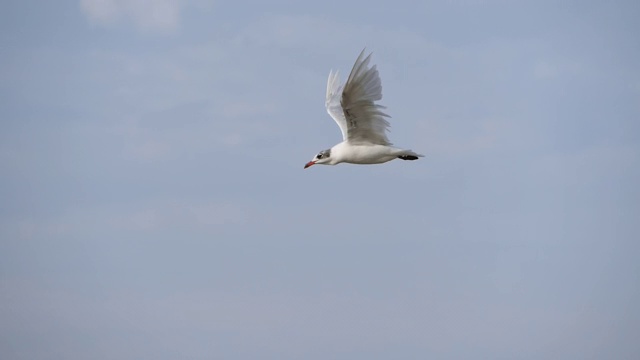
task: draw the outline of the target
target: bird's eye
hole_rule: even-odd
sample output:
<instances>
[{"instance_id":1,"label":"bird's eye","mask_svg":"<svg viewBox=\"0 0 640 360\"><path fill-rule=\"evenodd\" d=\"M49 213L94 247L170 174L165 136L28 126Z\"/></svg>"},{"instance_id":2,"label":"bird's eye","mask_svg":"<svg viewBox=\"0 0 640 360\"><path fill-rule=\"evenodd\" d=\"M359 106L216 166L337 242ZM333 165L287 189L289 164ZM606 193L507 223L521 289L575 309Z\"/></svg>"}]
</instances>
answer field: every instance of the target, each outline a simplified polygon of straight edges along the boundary
<instances>
[{"instance_id":1,"label":"bird's eye","mask_svg":"<svg viewBox=\"0 0 640 360\"><path fill-rule=\"evenodd\" d=\"M321 159L322 159L323 155L322 154L318 154L316 157L316 158Z\"/></svg>"}]
</instances>

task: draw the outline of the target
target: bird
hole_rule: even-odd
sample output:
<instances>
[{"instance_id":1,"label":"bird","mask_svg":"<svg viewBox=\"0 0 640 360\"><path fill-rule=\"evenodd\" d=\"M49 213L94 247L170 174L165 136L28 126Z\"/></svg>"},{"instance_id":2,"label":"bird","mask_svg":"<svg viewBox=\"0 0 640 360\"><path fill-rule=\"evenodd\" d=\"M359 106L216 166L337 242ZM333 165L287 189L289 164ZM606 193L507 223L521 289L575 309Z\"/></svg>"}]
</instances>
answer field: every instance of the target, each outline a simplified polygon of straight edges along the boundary
<instances>
[{"instance_id":1,"label":"bird","mask_svg":"<svg viewBox=\"0 0 640 360\"><path fill-rule=\"evenodd\" d=\"M413 151L394 147L387 137L387 132L390 125L386 118L391 118L382 110L387 108L375 102L382 99L382 86L378 71L375 65L369 66L372 53L365 57L365 47L358 57L345 84L341 84L339 78L339 72L331 70L328 78L327 85L325 106L327 111L340 128L343 137L343 141L329 149L323 150L316 154L313 159L305 164L304 170L316 164L329 165L334 165L342 163L361 164L381 164L395 159L414 160L424 156Z\"/></svg>"}]
</instances>

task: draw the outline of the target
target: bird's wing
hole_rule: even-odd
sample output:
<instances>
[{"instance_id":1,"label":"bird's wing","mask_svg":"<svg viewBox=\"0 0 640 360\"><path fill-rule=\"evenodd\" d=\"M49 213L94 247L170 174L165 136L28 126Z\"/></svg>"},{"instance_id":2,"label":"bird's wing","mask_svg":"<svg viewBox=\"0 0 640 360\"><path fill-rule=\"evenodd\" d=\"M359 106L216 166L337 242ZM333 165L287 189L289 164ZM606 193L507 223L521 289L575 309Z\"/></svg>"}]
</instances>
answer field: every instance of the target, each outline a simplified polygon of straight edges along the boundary
<instances>
[{"instance_id":1,"label":"bird's wing","mask_svg":"<svg viewBox=\"0 0 640 360\"><path fill-rule=\"evenodd\" d=\"M390 124L385 118L390 117L382 111L385 107L374 103L382 98L382 86L376 66L368 67L371 54L364 58L364 49L357 59L346 83L343 87L338 86L337 74L330 74L327 92L327 110L341 128L344 140L357 144L370 144L391 145L386 135ZM342 92L339 105L337 99L337 93Z\"/></svg>"},{"instance_id":2,"label":"bird's wing","mask_svg":"<svg viewBox=\"0 0 640 360\"><path fill-rule=\"evenodd\" d=\"M338 70L337 72L330 71L327 83L326 100L325 105L328 113L333 118L340 128L343 136L343 140L347 140L348 136L347 121L344 114L341 103L341 98L343 86L340 83Z\"/></svg>"}]
</instances>

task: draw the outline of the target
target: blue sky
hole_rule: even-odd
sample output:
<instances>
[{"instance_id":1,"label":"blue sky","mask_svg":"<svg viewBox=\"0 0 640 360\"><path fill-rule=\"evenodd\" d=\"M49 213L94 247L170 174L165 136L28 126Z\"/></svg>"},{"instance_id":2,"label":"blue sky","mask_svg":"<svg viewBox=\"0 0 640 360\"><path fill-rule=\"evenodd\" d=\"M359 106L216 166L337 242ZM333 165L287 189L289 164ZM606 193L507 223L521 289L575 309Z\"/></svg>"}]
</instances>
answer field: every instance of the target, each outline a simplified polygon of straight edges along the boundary
<instances>
[{"instance_id":1,"label":"blue sky","mask_svg":"<svg viewBox=\"0 0 640 360\"><path fill-rule=\"evenodd\" d=\"M396 1L378 5L366 2L131 0L32 1L4 1L0 7L0 354L5 359L637 359L640 352L640 243L640 78L639 3L632 1ZM380 166L337 165L301 169L316 152L340 142L340 131L323 109L326 78L331 68L346 74L364 46L372 52L382 78L384 98L392 124L390 140L427 156L415 162L394 161Z\"/></svg>"}]
</instances>

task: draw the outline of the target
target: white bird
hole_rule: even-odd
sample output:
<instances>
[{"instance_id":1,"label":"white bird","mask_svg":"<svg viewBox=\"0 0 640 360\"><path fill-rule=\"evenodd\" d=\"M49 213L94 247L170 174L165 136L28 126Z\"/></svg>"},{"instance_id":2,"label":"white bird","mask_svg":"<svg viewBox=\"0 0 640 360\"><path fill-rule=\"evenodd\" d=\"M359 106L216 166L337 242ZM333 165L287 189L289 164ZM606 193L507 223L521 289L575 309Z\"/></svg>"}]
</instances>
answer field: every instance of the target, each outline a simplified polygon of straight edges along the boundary
<instances>
[{"instance_id":1,"label":"white bird","mask_svg":"<svg viewBox=\"0 0 640 360\"><path fill-rule=\"evenodd\" d=\"M346 83L341 85L338 76L338 72L331 71L328 79L325 105L329 114L340 127L344 140L330 149L320 151L314 158L305 165L305 169L315 164L334 165L341 163L364 164L375 164L384 163L397 158L404 160L415 160L423 156L412 151L393 147L386 135L390 123L384 118L391 117L382 111L385 107L374 102L382 99L382 90L381 81L376 66L368 67L371 54L364 58L364 49L357 59Z\"/></svg>"}]
</instances>

